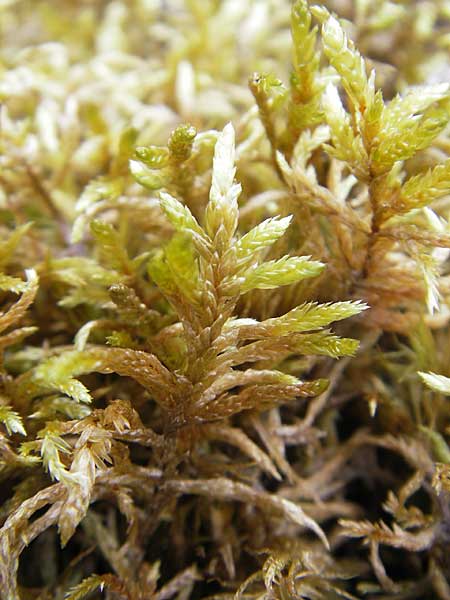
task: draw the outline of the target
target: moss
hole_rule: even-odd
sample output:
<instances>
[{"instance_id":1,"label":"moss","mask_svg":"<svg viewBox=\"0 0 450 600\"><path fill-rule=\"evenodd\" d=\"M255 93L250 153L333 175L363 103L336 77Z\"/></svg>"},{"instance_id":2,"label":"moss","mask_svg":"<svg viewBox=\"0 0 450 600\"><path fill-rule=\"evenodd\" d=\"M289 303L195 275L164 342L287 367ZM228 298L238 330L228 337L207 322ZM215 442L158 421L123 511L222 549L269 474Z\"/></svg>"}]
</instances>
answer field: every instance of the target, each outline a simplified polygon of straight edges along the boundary
<instances>
[{"instance_id":1,"label":"moss","mask_svg":"<svg viewBox=\"0 0 450 600\"><path fill-rule=\"evenodd\" d=\"M0 302L0 476L2 481L0 547L0 597L9 600L81 599L294 598L450 598L448 547L450 474L448 438L450 415L448 220L450 194L448 48L450 6L445 2L328 2L314 6L303 0L232 0L104 1L0 0Z\"/></svg>"}]
</instances>

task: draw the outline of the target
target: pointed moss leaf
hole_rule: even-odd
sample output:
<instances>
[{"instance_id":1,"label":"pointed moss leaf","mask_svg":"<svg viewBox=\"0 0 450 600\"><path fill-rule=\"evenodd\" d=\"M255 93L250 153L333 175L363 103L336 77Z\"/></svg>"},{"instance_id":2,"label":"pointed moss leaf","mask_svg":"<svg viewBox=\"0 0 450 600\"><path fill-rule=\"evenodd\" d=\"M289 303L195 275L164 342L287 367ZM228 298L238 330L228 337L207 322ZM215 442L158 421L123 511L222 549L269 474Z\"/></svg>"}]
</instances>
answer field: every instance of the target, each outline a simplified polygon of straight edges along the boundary
<instances>
[{"instance_id":1,"label":"pointed moss leaf","mask_svg":"<svg viewBox=\"0 0 450 600\"><path fill-rule=\"evenodd\" d=\"M51 358L39 366L26 378L21 382L21 392L32 397L44 391L58 390L80 402L90 402L91 398L87 389L75 377L93 372L106 373L114 372L120 375L133 378L146 388L151 391L155 399L164 403L170 400L174 384L174 377L162 364L156 356L150 353L126 348L113 348L106 346L97 346L81 352L71 351Z\"/></svg>"},{"instance_id":2,"label":"pointed moss leaf","mask_svg":"<svg viewBox=\"0 0 450 600\"><path fill-rule=\"evenodd\" d=\"M444 129L447 125L449 120L447 108L443 107L430 108L424 115L413 115L405 119L403 123L399 123L393 131L384 131L377 144L374 145L371 157L375 169L377 173L382 173L389 170L398 161L404 161L414 156L418 151L429 147L431 143Z\"/></svg>"},{"instance_id":3,"label":"pointed moss leaf","mask_svg":"<svg viewBox=\"0 0 450 600\"><path fill-rule=\"evenodd\" d=\"M319 59L319 55L315 53L315 46L317 27L314 27L312 31L310 30L311 22L311 14L308 8L308 3L304 0L296 0L292 6L291 15L291 32L294 48L294 56L295 62L294 67L298 70L301 66L312 70Z\"/></svg>"},{"instance_id":4,"label":"pointed moss leaf","mask_svg":"<svg viewBox=\"0 0 450 600\"><path fill-rule=\"evenodd\" d=\"M359 341L351 338L342 338L327 330L318 332L300 335L295 342L295 346L298 352L307 355L322 355L334 358L338 358L342 356L353 356L356 352L359 346Z\"/></svg>"},{"instance_id":5,"label":"pointed moss leaf","mask_svg":"<svg viewBox=\"0 0 450 600\"><path fill-rule=\"evenodd\" d=\"M221 197L227 194L229 188L233 185L235 173L235 136L234 129L231 123L227 123L216 142L213 163L213 173L210 194L210 198L214 201L220 201Z\"/></svg>"},{"instance_id":6,"label":"pointed moss leaf","mask_svg":"<svg viewBox=\"0 0 450 600\"><path fill-rule=\"evenodd\" d=\"M245 272L242 277L241 289L241 293L246 293L253 289L272 289L277 287L294 283L304 279L318 276L326 266L318 261L312 261L309 256L298 256L292 257L286 256L281 259L267 262Z\"/></svg>"},{"instance_id":7,"label":"pointed moss leaf","mask_svg":"<svg viewBox=\"0 0 450 600\"><path fill-rule=\"evenodd\" d=\"M50 426L38 434L41 440L40 452L44 466L54 480L65 482L69 484L71 480L71 476L61 459L61 454L68 454L70 451L70 446L58 433L57 429Z\"/></svg>"},{"instance_id":8,"label":"pointed moss leaf","mask_svg":"<svg viewBox=\"0 0 450 600\"><path fill-rule=\"evenodd\" d=\"M72 419L81 419L87 416L91 413L91 409L87 405L74 402L72 399L62 396L40 399L38 406L38 410L34 412L30 415L30 418L35 419L50 420L55 418L60 415L64 415Z\"/></svg>"},{"instance_id":9,"label":"pointed moss leaf","mask_svg":"<svg viewBox=\"0 0 450 600\"><path fill-rule=\"evenodd\" d=\"M291 101L288 106L288 125L292 143L294 143L300 131L317 124L323 121L323 115L320 104L320 99L323 83L318 71L321 55L316 49L317 25L311 29L311 14L306 0L297 0L292 7L291 16L291 33L293 40L293 71L291 75Z\"/></svg>"},{"instance_id":10,"label":"pointed moss leaf","mask_svg":"<svg viewBox=\"0 0 450 600\"><path fill-rule=\"evenodd\" d=\"M98 321L94 320L86 323L80 328L75 336L74 341L74 345L76 350L80 351L84 350L90 335L91 331L98 325Z\"/></svg>"},{"instance_id":11,"label":"pointed moss leaf","mask_svg":"<svg viewBox=\"0 0 450 600\"><path fill-rule=\"evenodd\" d=\"M92 234L100 251L100 259L104 266L111 268L128 275L132 270L131 262L129 258L123 241L122 241L118 232L111 224L97 220L91 222L90 227Z\"/></svg>"},{"instance_id":12,"label":"pointed moss leaf","mask_svg":"<svg viewBox=\"0 0 450 600\"><path fill-rule=\"evenodd\" d=\"M238 370L229 372L222 376L217 378L203 393L197 402L197 406L205 405L227 391L239 387L237 386L270 384L293 385L300 383L294 376L286 374L276 370L259 370L247 369L243 371Z\"/></svg>"},{"instance_id":13,"label":"pointed moss leaf","mask_svg":"<svg viewBox=\"0 0 450 600\"><path fill-rule=\"evenodd\" d=\"M160 205L170 222L177 231L196 234L204 238L205 236L204 232L191 212L188 207L184 205L178 200L166 192L160 192Z\"/></svg>"},{"instance_id":14,"label":"pointed moss leaf","mask_svg":"<svg viewBox=\"0 0 450 600\"><path fill-rule=\"evenodd\" d=\"M446 395L450 395L450 378L431 372L427 373L423 372L419 372L418 374L426 385L430 388L435 391Z\"/></svg>"},{"instance_id":15,"label":"pointed moss leaf","mask_svg":"<svg viewBox=\"0 0 450 600\"><path fill-rule=\"evenodd\" d=\"M309 161L314 151L319 148L330 139L330 127L327 125L320 125L311 132L309 129L302 132L295 145L293 155L295 165L301 169L306 170L308 161Z\"/></svg>"},{"instance_id":16,"label":"pointed moss leaf","mask_svg":"<svg viewBox=\"0 0 450 600\"><path fill-rule=\"evenodd\" d=\"M191 213L189 209L174 198L168 194L161 193L161 205L168 218L176 230L186 235L187 234L192 238L197 252L207 260L211 259L211 241L197 222Z\"/></svg>"},{"instance_id":17,"label":"pointed moss leaf","mask_svg":"<svg viewBox=\"0 0 450 600\"><path fill-rule=\"evenodd\" d=\"M289 184L293 185L294 177L294 172L292 168L283 153L277 150L275 155L277 164L285 179Z\"/></svg>"},{"instance_id":18,"label":"pointed moss leaf","mask_svg":"<svg viewBox=\"0 0 450 600\"><path fill-rule=\"evenodd\" d=\"M0 291L10 291L17 294L24 292L27 288L27 283L19 278L6 275L7 274L0 273Z\"/></svg>"},{"instance_id":19,"label":"pointed moss leaf","mask_svg":"<svg viewBox=\"0 0 450 600\"><path fill-rule=\"evenodd\" d=\"M99 449L105 440L95 439L90 440L92 447L86 444L76 449L73 455L70 471L70 475L72 480L71 484L68 488L68 493L65 501L59 516L58 523L61 541L61 546L65 547L70 538L71 538L80 522L85 516L89 507L96 476L96 465L95 458L99 453ZM108 433L98 429L98 431L106 437Z\"/></svg>"},{"instance_id":20,"label":"pointed moss leaf","mask_svg":"<svg viewBox=\"0 0 450 600\"><path fill-rule=\"evenodd\" d=\"M234 183L235 171L235 135L233 126L230 122L225 127L216 141L213 163L212 181L210 191L209 201L205 213L206 230L213 239L222 225L229 240L234 234L237 226L238 216L238 208L237 199L241 191L241 186Z\"/></svg>"},{"instance_id":21,"label":"pointed moss leaf","mask_svg":"<svg viewBox=\"0 0 450 600\"><path fill-rule=\"evenodd\" d=\"M65 600L82 600L97 589L103 590L104 584L104 580L102 576L96 575L95 574L86 578L80 583L69 590L65 595Z\"/></svg>"},{"instance_id":22,"label":"pointed moss leaf","mask_svg":"<svg viewBox=\"0 0 450 600\"><path fill-rule=\"evenodd\" d=\"M284 218L276 217L270 218L257 225L240 239L235 246L236 256L238 263L246 262L245 260L261 250L270 246L276 242L286 231L292 219L292 215Z\"/></svg>"},{"instance_id":23,"label":"pointed moss leaf","mask_svg":"<svg viewBox=\"0 0 450 600\"><path fill-rule=\"evenodd\" d=\"M433 201L450 194L450 158L423 174L416 175L408 179L402 187L399 199L395 206L396 212L406 212L413 209L425 207Z\"/></svg>"},{"instance_id":24,"label":"pointed moss leaf","mask_svg":"<svg viewBox=\"0 0 450 600\"><path fill-rule=\"evenodd\" d=\"M5 427L9 435L13 433L18 433L25 436L26 432L20 415L9 406L5 405L0 405L0 421Z\"/></svg>"},{"instance_id":25,"label":"pointed moss leaf","mask_svg":"<svg viewBox=\"0 0 450 600\"><path fill-rule=\"evenodd\" d=\"M438 264L434 257L424 252L420 252L418 258L417 257L419 267L422 272L425 286L426 302L429 314L432 315L439 310L440 304L439 279L439 273Z\"/></svg>"},{"instance_id":26,"label":"pointed moss leaf","mask_svg":"<svg viewBox=\"0 0 450 600\"><path fill-rule=\"evenodd\" d=\"M374 93L373 82L369 81L366 72L365 63L359 52L355 49L353 44L347 37L338 21L331 15L322 27L322 36L325 53L331 64L341 76L342 83L348 95L356 107L362 109L371 104L371 99Z\"/></svg>"},{"instance_id":27,"label":"pointed moss leaf","mask_svg":"<svg viewBox=\"0 0 450 600\"><path fill-rule=\"evenodd\" d=\"M27 269L25 272L27 280L25 288L21 297L4 313L0 312L0 333L13 325L16 325L24 316L27 310L34 300L38 289L38 279L36 271L33 269Z\"/></svg>"},{"instance_id":28,"label":"pointed moss leaf","mask_svg":"<svg viewBox=\"0 0 450 600\"><path fill-rule=\"evenodd\" d=\"M72 351L52 358L37 367L33 375L34 382L41 390L57 390L69 396L79 402L91 403L91 398L89 392L85 386L75 378L76 376L94 371L98 362L96 358L82 352Z\"/></svg>"},{"instance_id":29,"label":"pointed moss leaf","mask_svg":"<svg viewBox=\"0 0 450 600\"><path fill-rule=\"evenodd\" d=\"M385 108L381 117L381 127L383 136L395 135L399 127L406 127L411 118L422 113L434 103L447 97L449 90L449 84L444 83L427 86L417 86L411 89L403 96L397 95Z\"/></svg>"},{"instance_id":30,"label":"pointed moss leaf","mask_svg":"<svg viewBox=\"0 0 450 600\"><path fill-rule=\"evenodd\" d=\"M344 319L358 314L369 307L365 304L359 301L353 302L348 301L346 302L340 302L323 304L313 303L307 303L297 307L280 317L264 321L262 325L275 335L285 335L292 332L302 332L319 328L328 325L332 322Z\"/></svg>"},{"instance_id":31,"label":"pointed moss leaf","mask_svg":"<svg viewBox=\"0 0 450 600\"><path fill-rule=\"evenodd\" d=\"M336 87L331 83L329 83L323 96L323 104L328 125L330 129L331 137L333 144L332 154L340 160L347 162L360 172L366 168L367 157L361 137L355 133L349 116L344 109Z\"/></svg>"}]
</instances>

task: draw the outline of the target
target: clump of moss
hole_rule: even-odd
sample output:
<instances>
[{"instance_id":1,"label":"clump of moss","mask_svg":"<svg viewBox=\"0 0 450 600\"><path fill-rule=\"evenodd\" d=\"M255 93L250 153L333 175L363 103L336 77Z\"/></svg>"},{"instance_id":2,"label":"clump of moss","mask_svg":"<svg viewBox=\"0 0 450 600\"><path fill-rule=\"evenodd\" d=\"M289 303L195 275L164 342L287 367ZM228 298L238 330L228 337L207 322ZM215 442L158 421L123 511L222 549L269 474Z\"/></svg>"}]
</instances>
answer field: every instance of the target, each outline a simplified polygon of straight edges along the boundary
<instances>
[{"instance_id":1,"label":"clump of moss","mask_svg":"<svg viewBox=\"0 0 450 600\"><path fill-rule=\"evenodd\" d=\"M449 529L450 470L449 251L450 167L449 2L339 1L310 6L306 0L142 0L122 1L0 0L0 301L0 475L2 479L0 547L0 597L9 600L221 598L225 599L450 598Z\"/></svg>"}]
</instances>

